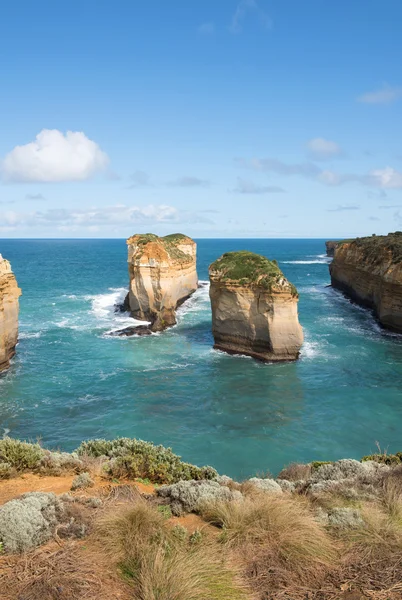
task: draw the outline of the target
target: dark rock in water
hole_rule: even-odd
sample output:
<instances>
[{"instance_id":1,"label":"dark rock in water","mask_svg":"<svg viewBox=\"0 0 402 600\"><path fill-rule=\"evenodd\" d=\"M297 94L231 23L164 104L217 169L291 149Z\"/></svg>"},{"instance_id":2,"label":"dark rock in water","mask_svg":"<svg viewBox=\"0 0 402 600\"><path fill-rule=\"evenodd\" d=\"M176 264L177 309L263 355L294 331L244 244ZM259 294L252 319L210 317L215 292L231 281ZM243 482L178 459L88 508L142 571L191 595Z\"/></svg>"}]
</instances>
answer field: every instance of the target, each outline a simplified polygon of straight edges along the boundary
<instances>
[{"instance_id":1,"label":"dark rock in water","mask_svg":"<svg viewBox=\"0 0 402 600\"><path fill-rule=\"evenodd\" d=\"M115 313L119 313L130 312L130 308L128 300L128 294L127 294L123 302L115 305L114 307L114 311Z\"/></svg>"},{"instance_id":2,"label":"dark rock in water","mask_svg":"<svg viewBox=\"0 0 402 600\"><path fill-rule=\"evenodd\" d=\"M139 336L150 335L152 334L150 327L145 325L139 326L130 326L121 330L113 331L108 334L108 335L116 337L121 337L125 336L127 337L135 335Z\"/></svg>"},{"instance_id":3,"label":"dark rock in water","mask_svg":"<svg viewBox=\"0 0 402 600\"><path fill-rule=\"evenodd\" d=\"M208 282L200 282L199 280L198 284L198 288L203 288L208 286Z\"/></svg>"}]
</instances>

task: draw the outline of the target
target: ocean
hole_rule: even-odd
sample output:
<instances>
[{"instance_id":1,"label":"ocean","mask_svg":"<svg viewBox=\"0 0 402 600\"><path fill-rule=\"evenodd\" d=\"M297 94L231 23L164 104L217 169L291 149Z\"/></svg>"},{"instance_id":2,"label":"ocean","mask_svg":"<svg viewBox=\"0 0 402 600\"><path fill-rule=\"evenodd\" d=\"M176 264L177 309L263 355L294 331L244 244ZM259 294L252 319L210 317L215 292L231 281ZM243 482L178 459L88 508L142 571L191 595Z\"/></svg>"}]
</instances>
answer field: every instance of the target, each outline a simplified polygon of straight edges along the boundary
<instances>
[{"instance_id":1,"label":"ocean","mask_svg":"<svg viewBox=\"0 0 402 600\"><path fill-rule=\"evenodd\" d=\"M400 426L402 419L402 337L382 330L370 313L347 300L331 288L324 240L310 239L198 239L198 275L205 284L178 311L178 325L160 335L126 338L109 337L107 333L133 323L131 317L114 311L115 304L123 299L128 285L126 241L122 240L68 240L1 240L0 253L10 261L24 295L20 299L20 340L11 369L0 378L0 434L32 440L40 439L45 446L71 451L87 438L136 437L169 446L185 460L199 465L210 464L220 472L239 479L258 474L277 473L283 466L292 462L357 458L376 450L376 443L390 452L402 450ZM232 356L213 350L208 285L208 265L225 251L247 249L277 260L284 273L300 290L299 315L306 339L298 362L266 365L245 357Z\"/></svg>"}]
</instances>

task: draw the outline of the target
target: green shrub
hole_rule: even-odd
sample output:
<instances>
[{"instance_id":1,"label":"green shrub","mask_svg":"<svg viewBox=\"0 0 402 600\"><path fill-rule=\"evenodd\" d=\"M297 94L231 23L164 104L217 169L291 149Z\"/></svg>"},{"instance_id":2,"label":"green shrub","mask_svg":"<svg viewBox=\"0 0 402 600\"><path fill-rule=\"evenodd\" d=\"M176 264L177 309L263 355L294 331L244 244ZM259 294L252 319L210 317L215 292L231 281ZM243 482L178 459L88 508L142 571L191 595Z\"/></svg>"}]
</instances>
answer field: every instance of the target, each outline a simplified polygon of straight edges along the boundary
<instances>
[{"instance_id":1,"label":"green shrub","mask_svg":"<svg viewBox=\"0 0 402 600\"><path fill-rule=\"evenodd\" d=\"M22 471L30 469L34 469L38 467L41 460L44 455L44 452L38 443L34 444L7 437L0 440L0 463L7 463L18 471Z\"/></svg>"},{"instance_id":2,"label":"green shrub","mask_svg":"<svg viewBox=\"0 0 402 600\"><path fill-rule=\"evenodd\" d=\"M166 519L170 519L172 517L172 513L171 509L169 505L159 505L157 509L160 514Z\"/></svg>"},{"instance_id":3,"label":"green shrub","mask_svg":"<svg viewBox=\"0 0 402 600\"><path fill-rule=\"evenodd\" d=\"M78 455L85 455L94 457L107 456L114 459L104 466L110 476L116 478L123 477L148 479L153 482L160 483L172 483L182 480L216 479L217 474L216 470L209 466L199 467L183 462L179 456L173 453L171 449L141 440L126 438L119 438L111 441L102 439L90 440L82 443L77 450Z\"/></svg>"},{"instance_id":4,"label":"green shrub","mask_svg":"<svg viewBox=\"0 0 402 600\"><path fill-rule=\"evenodd\" d=\"M313 471L318 469L322 466L324 465L333 464L333 462L329 461L314 461L310 463L310 464Z\"/></svg>"},{"instance_id":5,"label":"green shrub","mask_svg":"<svg viewBox=\"0 0 402 600\"><path fill-rule=\"evenodd\" d=\"M391 466L399 464L402 462L402 453L390 454L380 453L375 454L363 456L361 460L362 462L371 461L384 464Z\"/></svg>"}]
</instances>

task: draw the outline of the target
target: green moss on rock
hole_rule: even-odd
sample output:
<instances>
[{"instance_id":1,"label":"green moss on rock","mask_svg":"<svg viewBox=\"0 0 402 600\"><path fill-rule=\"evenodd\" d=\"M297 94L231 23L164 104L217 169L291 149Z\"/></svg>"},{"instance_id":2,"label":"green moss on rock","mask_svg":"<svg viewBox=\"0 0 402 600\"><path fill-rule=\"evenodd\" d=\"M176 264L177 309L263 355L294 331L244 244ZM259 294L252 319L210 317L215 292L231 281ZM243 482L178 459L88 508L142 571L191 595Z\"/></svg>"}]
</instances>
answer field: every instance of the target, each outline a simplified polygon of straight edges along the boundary
<instances>
[{"instance_id":1,"label":"green moss on rock","mask_svg":"<svg viewBox=\"0 0 402 600\"><path fill-rule=\"evenodd\" d=\"M192 262L193 257L185 253L177 247L182 242L188 240L193 241L189 237L184 234L178 233L172 234L162 237L155 235L157 234L147 233L145 234L137 234L128 239L127 243L135 242L139 248L144 248L149 243L159 243L173 260L182 263Z\"/></svg>"},{"instance_id":2,"label":"green moss on rock","mask_svg":"<svg viewBox=\"0 0 402 600\"><path fill-rule=\"evenodd\" d=\"M262 287L269 290L276 284L284 280L287 281L276 260L271 260L258 254L248 251L238 251L234 252L227 252L210 265L209 270L210 274L215 280L236 282L240 285L252 285ZM296 296L298 295L296 287L288 281L292 295Z\"/></svg>"}]
</instances>

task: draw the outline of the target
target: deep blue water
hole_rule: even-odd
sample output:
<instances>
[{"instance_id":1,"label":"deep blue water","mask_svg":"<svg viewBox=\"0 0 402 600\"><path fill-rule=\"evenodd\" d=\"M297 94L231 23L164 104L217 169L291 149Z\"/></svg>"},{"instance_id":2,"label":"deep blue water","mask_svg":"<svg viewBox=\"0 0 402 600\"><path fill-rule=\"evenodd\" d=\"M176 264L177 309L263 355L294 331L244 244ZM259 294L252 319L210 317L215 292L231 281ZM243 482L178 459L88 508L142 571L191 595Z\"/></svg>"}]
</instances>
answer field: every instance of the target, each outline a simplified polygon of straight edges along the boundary
<instances>
[{"instance_id":1,"label":"deep blue water","mask_svg":"<svg viewBox=\"0 0 402 600\"><path fill-rule=\"evenodd\" d=\"M104 333L131 323L127 316L114 314L113 303L123 298L128 283L125 240L0 240L0 252L10 260L22 291L18 353L9 372L0 378L0 431L21 438L41 438L45 446L73 450L84 438L130 436L168 445L190 462L214 465L220 472L239 477L270 471L274 473L289 462L361 456L375 450L376 441L390 451L401 450L402 382L402 337L382 331L368 312L354 305L329 287L328 261L323 240L198 240L198 271L200 280L207 280L208 265L226 250L246 249L277 259L286 276L300 289L299 317L306 337L300 361L294 363L265 365L248 358L231 356L212 350L208 288L201 288L179 311L179 324L164 334L140 338L110 338Z\"/></svg>"}]
</instances>

